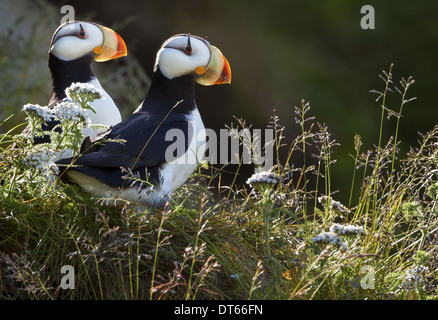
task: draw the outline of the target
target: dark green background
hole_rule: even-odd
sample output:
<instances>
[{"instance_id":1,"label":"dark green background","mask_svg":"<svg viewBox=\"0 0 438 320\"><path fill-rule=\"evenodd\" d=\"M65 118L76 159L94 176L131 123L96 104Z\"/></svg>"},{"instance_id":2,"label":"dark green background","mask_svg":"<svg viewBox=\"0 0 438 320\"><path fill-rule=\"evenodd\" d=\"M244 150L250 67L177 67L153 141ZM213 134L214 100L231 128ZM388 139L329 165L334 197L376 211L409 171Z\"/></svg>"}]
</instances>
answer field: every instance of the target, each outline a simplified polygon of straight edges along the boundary
<instances>
[{"instance_id":1,"label":"dark green background","mask_svg":"<svg viewBox=\"0 0 438 320\"><path fill-rule=\"evenodd\" d=\"M341 198L349 195L353 162L348 153L354 153L353 138L356 133L361 135L364 145L362 151L373 148L378 142L381 108L375 101L376 95L370 93L370 89L383 89L384 84L377 76L393 62L395 84L403 77L413 76L416 81L407 97L418 97L406 106L401 123L399 138L402 142L401 158L410 145L417 145L418 133L431 130L436 123L438 30L438 1L350 1L346 0L328 1L144 1L126 0L97 1L65 1L49 1L56 7L65 4L73 5L76 11L76 19L89 19L108 26L118 26L117 30L127 43L129 55L137 57L148 74L151 75L156 53L163 41L174 34L185 33L208 37L210 42L220 48L230 63L233 76L232 84L228 86L197 87L197 102L206 126L218 130L233 121L233 115L244 119L256 128L265 128L274 109L287 129L285 133L288 142L297 136L299 128L294 121L293 107L300 105L301 98L311 102L311 113L317 121L328 126L333 138L342 145L334 149L333 158L338 159L333 172L333 188L341 190ZM363 30L360 26L362 5L372 5L375 10L375 30ZM395 118L385 121L384 133L385 141L395 132ZM395 92L390 99L388 107L398 111L400 100ZM120 105L125 119L138 105ZM248 177L244 173L241 182Z\"/></svg>"}]
</instances>

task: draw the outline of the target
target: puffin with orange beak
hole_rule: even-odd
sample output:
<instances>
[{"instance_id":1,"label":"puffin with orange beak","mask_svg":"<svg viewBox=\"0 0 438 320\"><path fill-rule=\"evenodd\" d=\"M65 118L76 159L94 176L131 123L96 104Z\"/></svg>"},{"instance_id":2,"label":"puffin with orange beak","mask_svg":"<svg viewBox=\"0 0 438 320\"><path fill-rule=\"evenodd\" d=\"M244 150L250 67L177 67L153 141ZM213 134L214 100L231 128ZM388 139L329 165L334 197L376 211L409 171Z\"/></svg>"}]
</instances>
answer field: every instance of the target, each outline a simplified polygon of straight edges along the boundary
<instances>
[{"instance_id":1,"label":"puffin with orange beak","mask_svg":"<svg viewBox=\"0 0 438 320\"><path fill-rule=\"evenodd\" d=\"M117 207L127 202L143 206L162 206L169 200L173 192L182 185L198 166L204 155L206 143L206 132L195 99L195 83L206 86L231 83L231 72L229 64L218 48L201 38L187 34L180 34L172 37L164 42L157 54L151 86L145 99L130 117L92 140L86 139L82 145L80 156L63 159L56 162L60 170L61 178L69 182L78 184L84 189L98 197L113 199ZM104 139L119 139L124 142L105 142Z\"/></svg>"},{"instance_id":2,"label":"puffin with orange beak","mask_svg":"<svg viewBox=\"0 0 438 320\"><path fill-rule=\"evenodd\" d=\"M92 124L103 124L109 126L113 126L121 121L121 115L119 110L113 100L103 88L91 68L92 62L103 62L125 56L127 55L127 48L122 38L115 32L108 28L94 23L78 21L74 21L64 23L57 28L52 37L49 50L48 65L51 73L52 81L52 92L48 107L52 108L59 102L66 98L65 89L73 83L79 82L91 84L102 91L104 98L96 100L90 103L95 111L87 110L88 115ZM90 128L84 128L84 136L94 137L98 132ZM57 121L49 121L42 129L48 131L52 130L56 125ZM48 142L49 136L34 137L34 143L41 143Z\"/></svg>"}]
</instances>

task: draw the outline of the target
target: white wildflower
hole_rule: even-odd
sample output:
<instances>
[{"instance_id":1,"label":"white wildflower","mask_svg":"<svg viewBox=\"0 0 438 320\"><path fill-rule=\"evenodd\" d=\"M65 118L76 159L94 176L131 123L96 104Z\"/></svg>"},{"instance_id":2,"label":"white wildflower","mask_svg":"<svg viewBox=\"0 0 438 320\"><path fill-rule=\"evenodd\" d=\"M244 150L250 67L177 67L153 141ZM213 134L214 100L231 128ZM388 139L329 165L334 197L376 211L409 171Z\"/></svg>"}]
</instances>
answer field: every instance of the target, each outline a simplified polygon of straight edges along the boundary
<instances>
[{"instance_id":1,"label":"white wildflower","mask_svg":"<svg viewBox=\"0 0 438 320\"><path fill-rule=\"evenodd\" d=\"M320 197L319 196L318 200L320 203L325 205L327 202L330 209L334 209L337 210L342 213L346 213L350 212L350 210L342 204L339 202L334 200L330 197L324 195Z\"/></svg>"},{"instance_id":2,"label":"white wildflower","mask_svg":"<svg viewBox=\"0 0 438 320\"><path fill-rule=\"evenodd\" d=\"M412 268L406 271L404 280L401 287L411 290L418 287L418 286L422 285L423 281L424 281L424 277L429 271L430 270L426 267L420 265Z\"/></svg>"},{"instance_id":3,"label":"white wildflower","mask_svg":"<svg viewBox=\"0 0 438 320\"><path fill-rule=\"evenodd\" d=\"M53 113L55 117L61 120L74 121L81 121L87 123L88 121L88 117L86 111L81 107L69 101L65 100L64 101L57 103L53 109Z\"/></svg>"},{"instance_id":4,"label":"white wildflower","mask_svg":"<svg viewBox=\"0 0 438 320\"><path fill-rule=\"evenodd\" d=\"M24 163L29 166L33 167L45 174L48 175L50 171L55 171L57 174L58 169L54 162L57 158L56 156L57 154L55 150L49 147L43 146L39 146L27 151L26 156Z\"/></svg>"},{"instance_id":5,"label":"white wildflower","mask_svg":"<svg viewBox=\"0 0 438 320\"><path fill-rule=\"evenodd\" d=\"M350 224L345 225L337 224L333 224L329 229L332 233L340 235L349 235L364 234L364 228L361 226L350 225Z\"/></svg>"},{"instance_id":6,"label":"white wildflower","mask_svg":"<svg viewBox=\"0 0 438 320\"><path fill-rule=\"evenodd\" d=\"M67 98L74 101L78 101L78 95L82 95L86 96L88 101L91 101L104 98L103 92L99 89L94 86L94 85L86 83L81 83L77 82L70 85L65 91Z\"/></svg>"},{"instance_id":7,"label":"white wildflower","mask_svg":"<svg viewBox=\"0 0 438 320\"><path fill-rule=\"evenodd\" d=\"M37 104L27 104L23 106L22 111L23 111L29 115L31 115L29 114L37 115L47 122L48 121L53 117L51 109L46 106L41 106Z\"/></svg>"},{"instance_id":8,"label":"white wildflower","mask_svg":"<svg viewBox=\"0 0 438 320\"><path fill-rule=\"evenodd\" d=\"M262 172L258 172L253 174L246 182L248 184L252 187L255 185L260 184L270 184L274 185L280 181L280 177L276 174L270 172L266 172L264 171Z\"/></svg>"},{"instance_id":9,"label":"white wildflower","mask_svg":"<svg viewBox=\"0 0 438 320\"><path fill-rule=\"evenodd\" d=\"M311 239L312 242L319 243L317 242L324 243L328 243L339 246L346 251L347 247L345 243L342 238L335 234L330 232L324 232L319 234L312 238Z\"/></svg>"}]
</instances>

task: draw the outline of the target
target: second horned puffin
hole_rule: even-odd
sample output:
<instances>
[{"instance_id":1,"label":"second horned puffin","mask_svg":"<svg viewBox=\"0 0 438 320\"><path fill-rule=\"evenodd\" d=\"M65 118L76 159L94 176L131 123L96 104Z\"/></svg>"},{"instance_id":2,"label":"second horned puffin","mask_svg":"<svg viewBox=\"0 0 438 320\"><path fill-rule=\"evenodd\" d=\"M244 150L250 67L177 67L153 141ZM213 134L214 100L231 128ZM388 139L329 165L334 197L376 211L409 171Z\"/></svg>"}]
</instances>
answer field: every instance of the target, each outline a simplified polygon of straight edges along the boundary
<instances>
[{"instance_id":1,"label":"second horned puffin","mask_svg":"<svg viewBox=\"0 0 438 320\"><path fill-rule=\"evenodd\" d=\"M53 108L59 102L66 98L65 89L74 83L80 83L91 84L103 93L103 98L95 100L90 103L95 112L87 109L87 114L91 121L91 123L112 126L118 123L122 120L120 112L113 100L103 88L91 68L92 62L103 62L122 57L127 55L127 49L124 41L116 32L109 28L91 22L75 21L64 23L57 28L54 33L51 40L48 57L48 65L50 70L52 81L52 93L48 104L49 108ZM43 130L47 131L52 130L58 122L50 120L43 126ZM94 137L98 132L90 128L83 128L83 135ZM41 143L48 142L49 136L34 137L34 143ZM63 156L70 156L67 151Z\"/></svg>"},{"instance_id":2,"label":"second horned puffin","mask_svg":"<svg viewBox=\"0 0 438 320\"><path fill-rule=\"evenodd\" d=\"M157 53L152 82L147 96L137 109L129 118L91 140L87 139L83 142L81 156L62 159L56 162L60 170L62 179L78 184L84 189L98 197L115 199L117 206L126 202L149 206L162 206L193 172L201 160L206 142L205 129L195 101L195 84L208 85L231 83L231 71L227 60L218 49L202 38L185 34L172 37L165 41ZM105 142L104 139L118 139L124 142Z\"/></svg>"}]
</instances>

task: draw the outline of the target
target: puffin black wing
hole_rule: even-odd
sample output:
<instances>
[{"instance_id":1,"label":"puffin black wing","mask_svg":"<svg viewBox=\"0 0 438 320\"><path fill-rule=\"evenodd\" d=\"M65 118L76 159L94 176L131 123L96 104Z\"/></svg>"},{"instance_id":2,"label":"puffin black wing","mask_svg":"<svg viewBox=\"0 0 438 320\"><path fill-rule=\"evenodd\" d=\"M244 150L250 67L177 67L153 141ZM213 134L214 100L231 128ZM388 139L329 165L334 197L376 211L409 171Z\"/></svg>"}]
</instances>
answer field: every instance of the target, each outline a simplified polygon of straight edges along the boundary
<instances>
[{"instance_id":1,"label":"puffin black wing","mask_svg":"<svg viewBox=\"0 0 438 320\"><path fill-rule=\"evenodd\" d=\"M83 148L85 153L78 157L67 158L58 160L55 164L62 165L75 165L71 167L66 167L65 171L72 170L81 172L111 186L119 187L123 177L126 173L121 169L136 171L156 167L169 161L168 157L178 158L187 152L188 146L193 130L189 129L190 124L183 115L172 115L163 121L155 118L146 113L136 113L124 122L118 124L104 134L100 135L90 143L88 139L84 143L88 145ZM174 150L177 154L168 152L168 148L175 143L177 144ZM125 142L105 142L106 139L119 139Z\"/></svg>"}]
</instances>

